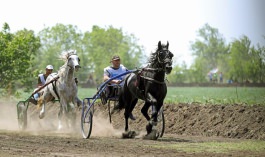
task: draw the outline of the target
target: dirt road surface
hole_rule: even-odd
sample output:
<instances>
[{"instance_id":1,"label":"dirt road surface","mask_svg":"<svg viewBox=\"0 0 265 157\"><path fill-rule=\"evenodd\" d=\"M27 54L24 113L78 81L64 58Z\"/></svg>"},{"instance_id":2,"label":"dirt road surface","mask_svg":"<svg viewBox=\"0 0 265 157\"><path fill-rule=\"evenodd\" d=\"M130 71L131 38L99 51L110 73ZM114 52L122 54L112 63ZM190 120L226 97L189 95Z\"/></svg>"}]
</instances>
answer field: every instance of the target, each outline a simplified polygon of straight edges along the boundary
<instances>
[{"instance_id":1,"label":"dirt road surface","mask_svg":"<svg viewBox=\"0 0 265 157\"><path fill-rule=\"evenodd\" d=\"M134 139L122 139L121 135L124 129L123 112L117 113L112 116L112 124L109 123L106 106L97 105L94 120L92 134L89 139L83 139L80 130L80 114L77 115L76 126L74 130L65 129L58 131L57 126L58 121L57 119L58 105L49 105L47 108L47 113L45 118L41 120L38 117L39 108L31 104L28 110L28 127L24 132L18 129L16 102L2 102L0 104L0 157L19 156L19 157L34 156L50 157L95 156L140 156L147 157L155 156L159 157L176 156L195 156L199 157L212 156L265 156L265 145L263 151L211 151L211 148L203 147L197 144L211 142L227 143L232 142L239 143L245 141L258 140L265 141L265 107L257 105L253 106L237 105L211 105L189 104L180 104L176 105L168 104L164 104L164 111L166 123L165 133L163 137L155 141L142 139L145 133L145 126L147 122L140 113L141 105L140 103L133 112L138 119L134 121L130 121L129 126L131 130L137 130L140 134Z\"/></svg>"}]
</instances>

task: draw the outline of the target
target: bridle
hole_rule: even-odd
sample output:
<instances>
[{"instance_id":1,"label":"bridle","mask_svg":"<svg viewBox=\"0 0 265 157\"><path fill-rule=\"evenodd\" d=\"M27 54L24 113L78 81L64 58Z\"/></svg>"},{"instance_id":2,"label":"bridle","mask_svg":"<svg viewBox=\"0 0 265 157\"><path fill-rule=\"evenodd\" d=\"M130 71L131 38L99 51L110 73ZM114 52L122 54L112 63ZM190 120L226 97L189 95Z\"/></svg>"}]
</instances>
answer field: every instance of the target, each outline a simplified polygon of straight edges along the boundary
<instances>
[{"instance_id":1,"label":"bridle","mask_svg":"<svg viewBox=\"0 0 265 157\"><path fill-rule=\"evenodd\" d=\"M67 59L67 66L70 67L70 70L75 69L75 68L69 65L69 60L72 59L71 56L77 56L78 60L79 63L80 61L79 57L75 54L72 54L68 56Z\"/></svg>"},{"instance_id":2,"label":"bridle","mask_svg":"<svg viewBox=\"0 0 265 157\"><path fill-rule=\"evenodd\" d=\"M148 67L140 69L138 73L140 77L146 80L160 84L165 84L165 80L161 81L156 80L152 78L148 77L142 75L143 72L166 72L166 64L170 63L169 64L171 65L172 64L172 60L171 57L172 59L171 52L169 50L165 49L161 50L156 53L156 58L158 62L158 66L160 67L153 67L155 68L151 67L153 68ZM160 54L164 55L166 56L163 56L163 58L161 58L162 56L158 55ZM167 54L164 54L165 53Z\"/></svg>"},{"instance_id":3,"label":"bridle","mask_svg":"<svg viewBox=\"0 0 265 157\"><path fill-rule=\"evenodd\" d=\"M173 56L171 52L167 49L163 48L163 50L158 51L157 56L156 55L159 64L163 64L164 65L168 63L172 64L172 58ZM162 56L159 54L166 55L164 56L162 57L164 58L161 58Z\"/></svg>"}]
</instances>

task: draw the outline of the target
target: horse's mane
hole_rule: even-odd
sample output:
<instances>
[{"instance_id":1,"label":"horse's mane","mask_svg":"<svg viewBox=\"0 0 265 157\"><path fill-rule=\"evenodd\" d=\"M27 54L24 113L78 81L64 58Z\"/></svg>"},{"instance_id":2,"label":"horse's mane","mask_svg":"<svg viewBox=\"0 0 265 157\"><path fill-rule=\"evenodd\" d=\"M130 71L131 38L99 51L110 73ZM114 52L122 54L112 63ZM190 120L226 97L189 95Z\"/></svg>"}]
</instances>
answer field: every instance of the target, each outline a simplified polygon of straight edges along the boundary
<instances>
[{"instance_id":1,"label":"horse's mane","mask_svg":"<svg viewBox=\"0 0 265 157\"><path fill-rule=\"evenodd\" d=\"M65 72L66 69L65 68L67 65L66 66L67 62L66 61L68 60L69 56L74 55L78 54L77 53L76 50L66 50L68 51L64 51L59 55L59 59L63 60L64 62L65 60L65 64L62 66L60 68L58 72L58 75L61 76L61 77L66 75L66 70Z\"/></svg>"},{"instance_id":2,"label":"horse's mane","mask_svg":"<svg viewBox=\"0 0 265 157\"><path fill-rule=\"evenodd\" d=\"M148 63L154 63L156 59L156 55L157 49L156 52L152 52L150 55L149 60L148 58Z\"/></svg>"},{"instance_id":3,"label":"horse's mane","mask_svg":"<svg viewBox=\"0 0 265 157\"><path fill-rule=\"evenodd\" d=\"M157 58L157 52L159 51L159 47L157 47L155 51L156 52L151 52L150 56L148 60L148 63L154 63ZM165 47L167 46L164 44L161 45L163 49Z\"/></svg>"},{"instance_id":4,"label":"horse's mane","mask_svg":"<svg viewBox=\"0 0 265 157\"><path fill-rule=\"evenodd\" d=\"M66 50L68 51L63 51L59 56L59 58L65 61L67 60L69 56L78 54L76 52L76 50Z\"/></svg>"}]
</instances>

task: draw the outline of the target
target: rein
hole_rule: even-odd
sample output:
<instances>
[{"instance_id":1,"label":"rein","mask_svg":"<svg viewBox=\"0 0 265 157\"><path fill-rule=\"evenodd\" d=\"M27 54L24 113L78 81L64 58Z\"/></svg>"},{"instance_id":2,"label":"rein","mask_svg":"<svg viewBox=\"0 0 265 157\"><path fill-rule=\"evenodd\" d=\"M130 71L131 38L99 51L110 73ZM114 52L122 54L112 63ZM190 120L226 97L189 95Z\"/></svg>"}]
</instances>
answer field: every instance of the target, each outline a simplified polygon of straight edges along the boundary
<instances>
[{"instance_id":1,"label":"rein","mask_svg":"<svg viewBox=\"0 0 265 157\"><path fill-rule=\"evenodd\" d=\"M156 80L150 77L142 76L142 74L144 71L151 72L166 72L165 64L170 63L172 63L171 58L172 58L170 54L171 52L167 50L163 50L165 49L163 47L162 51L157 52L154 54L152 55L155 57L151 57L150 61L151 65L154 65L152 66L157 68L151 68L147 66L146 68L139 69L139 70L137 75L138 81L140 77L146 80L159 84L165 84L165 80L161 81ZM163 59L162 60L158 53L160 53L161 52L166 53ZM158 63L155 62L158 61ZM163 67L165 68L162 68Z\"/></svg>"},{"instance_id":2,"label":"rein","mask_svg":"<svg viewBox=\"0 0 265 157\"><path fill-rule=\"evenodd\" d=\"M37 93L45 87L51 83L53 83L53 82L58 80L59 78L59 76L58 76L54 78L48 82L44 84L44 85L40 87L35 91L30 95L32 96Z\"/></svg>"}]
</instances>

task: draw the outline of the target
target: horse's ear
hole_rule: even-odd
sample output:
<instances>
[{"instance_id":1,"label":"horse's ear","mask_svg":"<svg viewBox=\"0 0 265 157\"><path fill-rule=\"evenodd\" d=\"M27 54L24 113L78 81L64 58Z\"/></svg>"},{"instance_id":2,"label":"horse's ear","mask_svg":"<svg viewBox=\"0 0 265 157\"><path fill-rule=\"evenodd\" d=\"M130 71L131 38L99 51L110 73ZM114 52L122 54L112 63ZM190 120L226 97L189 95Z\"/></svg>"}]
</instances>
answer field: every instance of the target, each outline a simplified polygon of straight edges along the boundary
<instances>
[{"instance_id":1,"label":"horse's ear","mask_svg":"<svg viewBox=\"0 0 265 157\"><path fill-rule=\"evenodd\" d=\"M167 40L167 50L169 46L169 42Z\"/></svg>"},{"instance_id":2,"label":"horse's ear","mask_svg":"<svg viewBox=\"0 0 265 157\"><path fill-rule=\"evenodd\" d=\"M158 44L158 49L161 50L162 48L161 41L159 41Z\"/></svg>"}]
</instances>

